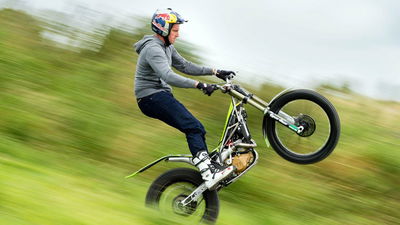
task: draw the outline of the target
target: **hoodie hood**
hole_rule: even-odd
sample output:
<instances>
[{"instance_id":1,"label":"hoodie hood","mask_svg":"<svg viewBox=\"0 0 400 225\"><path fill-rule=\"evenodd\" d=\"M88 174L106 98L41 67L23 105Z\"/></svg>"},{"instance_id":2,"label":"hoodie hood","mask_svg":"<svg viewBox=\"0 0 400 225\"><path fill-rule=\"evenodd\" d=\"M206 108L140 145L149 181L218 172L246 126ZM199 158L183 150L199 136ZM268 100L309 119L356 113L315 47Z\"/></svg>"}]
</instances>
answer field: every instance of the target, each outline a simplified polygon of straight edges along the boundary
<instances>
[{"instance_id":1,"label":"hoodie hood","mask_svg":"<svg viewBox=\"0 0 400 225\"><path fill-rule=\"evenodd\" d=\"M134 44L134 48L137 53L140 54L144 47L150 43L158 44L165 48L165 44L159 39L156 36L152 35L145 35L142 40L139 41Z\"/></svg>"}]
</instances>

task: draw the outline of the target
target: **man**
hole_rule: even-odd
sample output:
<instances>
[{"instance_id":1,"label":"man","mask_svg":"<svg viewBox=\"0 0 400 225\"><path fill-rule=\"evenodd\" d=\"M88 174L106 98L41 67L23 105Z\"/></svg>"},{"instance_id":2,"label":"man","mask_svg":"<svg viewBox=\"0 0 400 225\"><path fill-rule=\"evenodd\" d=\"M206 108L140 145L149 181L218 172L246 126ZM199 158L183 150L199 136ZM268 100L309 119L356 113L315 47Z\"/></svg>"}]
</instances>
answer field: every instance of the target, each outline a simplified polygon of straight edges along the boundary
<instances>
[{"instance_id":1,"label":"man","mask_svg":"<svg viewBox=\"0 0 400 225\"><path fill-rule=\"evenodd\" d=\"M214 75L223 80L236 74L232 71L218 70L199 66L184 59L176 50L173 45L176 39L179 35L180 24L187 22L176 12L169 8L164 10L157 10L152 17L151 26L156 35L147 35L141 40L135 44L135 49L139 56L136 68L135 83L135 93L140 110L147 116L158 119L179 130L185 134L191 152L193 156L193 162L200 171L202 177L205 181L207 188L212 189L222 180L229 176L233 171L233 167L224 167L210 160L205 140L205 136L206 132L203 126L180 102L175 99L171 92L171 86L183 88L197 88L201 90L206 94L210 96L215 89L214 86L203 83L178 75L172 71L171 66L184 73L191 75Z\"/></svg>"}]
</instances>

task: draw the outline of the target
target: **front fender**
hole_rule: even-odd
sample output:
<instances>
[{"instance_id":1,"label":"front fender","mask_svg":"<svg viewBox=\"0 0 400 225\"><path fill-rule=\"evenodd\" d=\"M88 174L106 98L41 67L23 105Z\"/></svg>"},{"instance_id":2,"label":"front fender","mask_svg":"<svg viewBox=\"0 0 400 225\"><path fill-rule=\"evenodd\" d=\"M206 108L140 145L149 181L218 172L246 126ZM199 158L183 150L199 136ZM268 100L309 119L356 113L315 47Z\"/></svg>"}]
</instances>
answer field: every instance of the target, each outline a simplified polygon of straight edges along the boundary
<instances>
[{"instance_id":1,"label":"front fender","mask_svg":"<svg viewBox=\"0 0 400 225\"><path fill-rule=\"evenodd\" d=\"M162 157L145 166L137 171L125 177L126 179L129 178L133 177L142 172L143 172L148 169L162 161L181 162L187 163L191 165L193 165L192 159L192 155L169 155Z\"/></svg>"}]
</instances>

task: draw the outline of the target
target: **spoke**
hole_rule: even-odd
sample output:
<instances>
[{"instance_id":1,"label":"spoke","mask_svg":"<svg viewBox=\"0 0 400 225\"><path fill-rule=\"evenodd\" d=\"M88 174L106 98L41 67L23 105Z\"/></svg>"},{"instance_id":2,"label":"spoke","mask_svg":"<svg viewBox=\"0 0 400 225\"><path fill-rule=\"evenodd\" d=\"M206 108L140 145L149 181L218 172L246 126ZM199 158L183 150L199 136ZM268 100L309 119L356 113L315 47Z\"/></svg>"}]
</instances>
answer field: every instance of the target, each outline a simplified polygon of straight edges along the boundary
<instances>
[{"instance_id":1,"label":"spoke","mask_svg":"<svg viewBox=\"0 0 400 225\"><path fill-rule=\"evenodd\" d=\"M305 125L309 124L308 128L311 129L306 132L301 136L288 129L288 128L280 124L276 123L276 132L279 139L283 146L293 153L302 155L307 154L311 154L317 151L322 148L325 144L329 136L330 131L329 120L326 114L322 108L318 105L310 101L306 100L296 100L289 103L281 109L283 111L290 115L295 117L302 121Z\"/></svg>"}]
</instances>

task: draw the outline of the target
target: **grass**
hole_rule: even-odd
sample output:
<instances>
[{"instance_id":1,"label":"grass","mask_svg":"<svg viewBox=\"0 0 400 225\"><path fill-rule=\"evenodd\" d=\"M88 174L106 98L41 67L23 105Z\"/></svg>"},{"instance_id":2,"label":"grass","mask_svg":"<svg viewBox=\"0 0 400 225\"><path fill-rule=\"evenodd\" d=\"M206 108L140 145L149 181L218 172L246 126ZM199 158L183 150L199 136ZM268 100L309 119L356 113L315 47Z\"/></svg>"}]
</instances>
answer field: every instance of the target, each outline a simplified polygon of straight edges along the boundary
<instances>
[{"instance_id":1,"label":"grass","mask_svg":"<svg viewBox=\"0 0 400 225\"><path fill-rule=\"evenodd\" d=\"M100 52L70 51L66 48L60 48L40 37L40 31L46 28L30 14L12 10L1 10L0 16L0 224L14 225L37 224L94 224L187 224L181 217L166 218L151 210L144 207L144 197L151 182L164 171L180 165L162 163L132 179L125 180L125 176L160 157L169 154L189 154L183 134L158 121L143 116L137 107L132 92L132 80L135 68L136 55L130 48L131 44L141 37L142 33L128 33L114 28ZM248 108L250 130L259 146L260 159L256 167L234 184L220 192L221 209L218 224L373 224L399 224L400 196L399 186L400 166L399 140L400 136L400 103L375 100L353 94L347 90L338 96L330 90L317 90L333 102L341 117L342 131L340 142L331 156L323 162L311 165L298 165L287 162L265 146L261 133L262 116L257 110ZM195 90L175 89L174 94L207 128L207 141L210 148L218 144L229 103L227 96L217 92L211 98ZM250 87L254 93L267 100L281 91L281 87L266 84L259 88Z\"/></svg>"}]
</instances>

